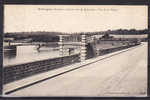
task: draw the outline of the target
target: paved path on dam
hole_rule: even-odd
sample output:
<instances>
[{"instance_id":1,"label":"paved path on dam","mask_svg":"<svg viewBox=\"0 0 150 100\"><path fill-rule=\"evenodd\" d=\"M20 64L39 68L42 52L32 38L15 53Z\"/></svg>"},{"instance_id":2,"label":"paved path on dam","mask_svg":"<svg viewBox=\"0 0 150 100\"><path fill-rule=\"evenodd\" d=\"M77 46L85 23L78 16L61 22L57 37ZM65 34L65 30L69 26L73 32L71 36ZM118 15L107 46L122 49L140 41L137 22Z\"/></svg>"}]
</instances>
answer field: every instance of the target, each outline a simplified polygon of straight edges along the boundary
<instances>
[{"instance_id":1,"label":"paved path on dam","mask_svg":"<svg viewBox=\"0 0 150 100\"><path fill-rule=\"evenodd\" d=\"M142 43L141 45L131 48L125 52L120 53L116 55L109 57L106 59L100 60L91 64L85 66L81 68L65 73L54 78L49 79L44 81L25 88L19 90L11 93L10 92L9 96L87 96L118 96L146 96L147 92L147 43Z\"/></svg>"}]
</instances>

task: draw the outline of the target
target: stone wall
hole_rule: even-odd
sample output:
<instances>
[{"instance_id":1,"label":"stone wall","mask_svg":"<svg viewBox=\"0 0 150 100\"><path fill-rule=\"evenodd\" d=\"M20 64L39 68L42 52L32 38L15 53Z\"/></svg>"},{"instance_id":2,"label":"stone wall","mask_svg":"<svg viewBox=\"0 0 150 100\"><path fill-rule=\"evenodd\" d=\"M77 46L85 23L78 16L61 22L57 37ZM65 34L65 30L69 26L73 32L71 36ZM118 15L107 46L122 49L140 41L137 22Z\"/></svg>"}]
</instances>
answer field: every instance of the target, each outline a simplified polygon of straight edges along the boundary
<instances>
[{"instance_id":1,"label":"stone wall","mask_svg":"<svg viewBox=\"0 0 150 100\"><path fill-rule=\"evenodd\" d=\"M26 77L34 75L40 73L48 71L54 69L62 67L66 65L72 64L78 62L79 62L80 59L79 56L80 58L79 54L77 54L75 55L68 56L57 58L44 60L32 62L30 63L21 64L17 65L13 65L4 67L3 72L4 72L3 76L4 75L3 79L4 84L15 81L21 79L25 78Z\"/></svg>"},{"instance_id":2,"label":"stone wall","mask_svg":"<svg viewBox=\"0 0 150 100\"><path fill-rule=\"evenodd\" d=\"M110 53L121 50L129 48L140 44L131 44L129 45L123 46L111 48L106 49L102 49L98 51L98 56L100 56Z\"/></svg>"}]
</instances>

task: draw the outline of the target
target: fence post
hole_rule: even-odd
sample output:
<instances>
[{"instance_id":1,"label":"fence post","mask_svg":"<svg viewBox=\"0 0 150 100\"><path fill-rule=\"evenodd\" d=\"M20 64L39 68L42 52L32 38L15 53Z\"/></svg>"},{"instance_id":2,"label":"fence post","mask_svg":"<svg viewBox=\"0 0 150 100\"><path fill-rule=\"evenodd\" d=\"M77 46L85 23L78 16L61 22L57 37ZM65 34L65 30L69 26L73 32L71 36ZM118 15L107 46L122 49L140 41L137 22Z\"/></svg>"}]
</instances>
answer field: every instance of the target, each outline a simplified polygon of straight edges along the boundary
<instances>
[{"instance_id":1,"label":"fence post","mask_svg":"<svg viewBox=\"0 0 150 100\"><path fill-rule=\"evenodd\" d=\"M81 51L80 58L81 62L85 61L86 59L86 52L87 54L86 47L86 36L87 35L83 34L81 36Z\"/></svg>"}]
</instances>

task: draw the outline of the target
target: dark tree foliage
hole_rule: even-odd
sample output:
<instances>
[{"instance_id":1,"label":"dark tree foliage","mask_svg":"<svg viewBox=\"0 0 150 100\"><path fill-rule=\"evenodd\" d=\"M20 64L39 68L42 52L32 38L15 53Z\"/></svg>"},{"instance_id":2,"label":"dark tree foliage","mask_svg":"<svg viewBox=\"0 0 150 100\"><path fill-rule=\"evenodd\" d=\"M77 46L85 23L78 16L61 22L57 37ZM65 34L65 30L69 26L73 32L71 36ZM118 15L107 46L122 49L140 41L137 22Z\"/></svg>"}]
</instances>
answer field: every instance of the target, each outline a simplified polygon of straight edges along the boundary
<instances>
[{"instance_id":1,"label":"dark tree foliage","mask_svg":"<svg viewBox=\"0 0 150 100\"><path fill-rule=\"evenodd\" d=\"M6 33L5 32L4 37L10 37L15 39L13 40L18 40L31 38L33 40L31 41L38 42L55 42L59 40L59 38L57 34L59 33L51 32L17 32L15 33Z\"/></svg>"},{"instance_id":2,"label":"dark tree foliage","mask_svg":"<svg viewBox=\"0 0 150 100\"><path fill-rule=\"evenodd\" d=\"M119 29L117 30L110 30L104 31L88 32L77 32L71 33L67 32L69 33L57 32L47 32L43 31L29 32L18 32L6 33L5 32L4 37L10 37L15 39L13 40L18 40L31 38L33 40L31 41L40 42L55 42L59 41L59 35L62 34L74 34L73 38L75 36L80 38L79 36L82 34L86 34L90 36L91 35L104 35L106 37L110 37L106 35L112 34L117 35L140 35L147 34L149 33L148 29L139 30L133 29L128 30L126 29Z\"/></svg>"},{"instance_id":3,"label":"dark tree foliage","mask_svg":"<svg viewBox=\"0 0 150 100\"><path fill-rule=\"evenodd\" d=\"M125 29L120 29L116 30L110 30L103 33L106 33L120 35L137 35L148 34L148 29L141 30L131 29L129 30Z\"/></svg>"}]
</instances>

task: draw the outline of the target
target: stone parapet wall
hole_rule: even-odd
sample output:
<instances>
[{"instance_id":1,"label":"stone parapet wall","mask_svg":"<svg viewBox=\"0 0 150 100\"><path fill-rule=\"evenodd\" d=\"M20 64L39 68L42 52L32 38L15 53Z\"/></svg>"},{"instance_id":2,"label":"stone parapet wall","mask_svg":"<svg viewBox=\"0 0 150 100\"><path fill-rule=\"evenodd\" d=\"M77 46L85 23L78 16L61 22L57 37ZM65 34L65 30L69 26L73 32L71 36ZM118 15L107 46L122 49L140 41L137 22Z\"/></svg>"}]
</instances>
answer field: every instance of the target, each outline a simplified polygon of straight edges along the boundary
<instances>
[{"instance_id":1,"label":"stone parapet wall","mask_svg":"<svg viewBox=\"0 0 150 100\"><path fill-rule=\"evenodd\" d=\"M128 45L122 46L111 48L105 49L101 49L97 51L97 56L100 56L110 53L121 50L129 48L135 46L140 45L138 44L132 44Z\"/></svg>"},{"instance_id":2,"label":"stone parapet wall","mask_svg":"<svg viewBox=\"0 0 150 100\"><path fill-rule=\"evenodd\" d=\"M12 82L17 80L22 79L26 77L27 77L40 73L48 71L54 69L62 67L66 65L72 64L78 62L79 62L80 58L80 56L81 55L78 54L74 55L62 57L50 59L38 61L33 62L29 63L21 64L17 65L5 66L3 70L4 73L2 74L4 75L3 80L4 84Z\"/></svg>"}]
</instances>

